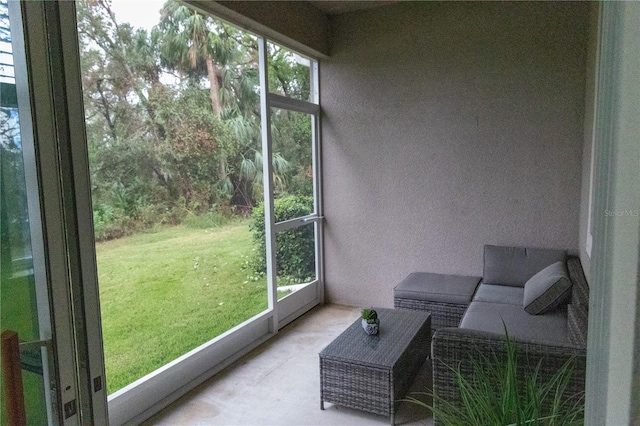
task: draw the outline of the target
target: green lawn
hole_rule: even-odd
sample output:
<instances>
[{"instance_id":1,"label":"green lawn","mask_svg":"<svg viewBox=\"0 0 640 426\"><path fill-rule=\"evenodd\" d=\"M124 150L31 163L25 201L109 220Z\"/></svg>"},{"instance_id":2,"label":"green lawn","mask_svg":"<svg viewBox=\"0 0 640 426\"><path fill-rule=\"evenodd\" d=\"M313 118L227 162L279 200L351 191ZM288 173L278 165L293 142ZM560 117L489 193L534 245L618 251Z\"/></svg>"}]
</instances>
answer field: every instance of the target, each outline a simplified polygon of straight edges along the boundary
<instances>
[{"instance_id":1,"label":"green lawn","mask_svg":"<svg viewBox=\"0 0 640 426\"><path fill-rule=\"evenodd\" d=\"M35 287L33 275L21 275L17 277L11 277L5 274L1 276L0 287L0 320L2 331L9 330L17 332L21 341L39 340L39 335L37 321L35 314ZM22 369L24 401L28 424L46 424L46 411L44 391L45 387L41 376ZM0 407L0 425L8 425L5 405L3 401ZM0 373L0 389L3 384L3 373Z\"/></svg>"},{"instance_id":2,"label":"green lawn","mask_svg":"<svg viewBox=\"0 0 640 426\"><path fill-rule=\"evenodd\" d=\"M158 232L135 235L97 244L97 256L108 393L112 393L266 309L267 305L266 279L256 275L247 264L252 254L253 244L248 221L244 220L218 228L205 230L188 228L180 226L162 229Z\"/></svg>"}]
</instances>

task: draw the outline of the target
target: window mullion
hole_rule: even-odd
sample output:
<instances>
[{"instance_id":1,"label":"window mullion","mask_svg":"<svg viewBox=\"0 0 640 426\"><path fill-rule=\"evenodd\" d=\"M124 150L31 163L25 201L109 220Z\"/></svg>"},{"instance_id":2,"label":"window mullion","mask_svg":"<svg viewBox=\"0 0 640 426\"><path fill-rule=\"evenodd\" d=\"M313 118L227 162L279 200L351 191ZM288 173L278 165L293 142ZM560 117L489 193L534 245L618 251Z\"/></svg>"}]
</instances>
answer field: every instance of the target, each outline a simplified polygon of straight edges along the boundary
<instances>
[{"instance_id":1,"label":"window mullion","mask_svg":"<svg viewBox=\"0 0 640 426\"><path fill-rule=\"evenodd\" d=\"M272 93L268 93L267 97L270 105L270 107L304 113L313 115L319 113L319 105L301 100L286 97L276 94Z\"/></svg>"},{"instance_id":2,"label":"window mullion","mask_svg":"<svg viewBox=\"0 0 640 426\"><path fill-rule=\"evenodd\" d=\"M311 76L312 98L312 102L318 105L318 110L312 117L312 142L313 146L312 157L312 165L314 172L313 190L314 192L314 210L320 219L316 222L315 229L316 257L315 261L316 269L316 277L320 284L318 287L318 296L320 303L324 303L323 250L323 231L324 217L322 195L322 172L321 149L321 137L320 114L320 96L319 65L317 61L312 61Z\"/></svg>"},{"instance_id":3,"label":"window mullion","mask_svg":"<svg viewBox=\"0 0 640 426\"><path fill-rule=\"evenodd\" d=\"M273 195L271 121L271 106L268 94L268 64L266 39L261 37L258 39L259 53L260 93L262 139L264 196L266 256L268 297L268 308L273 311L271 332L277 332L277 326L278 322L276 306L277 302L276 261L274 199Z\"/></svg>"},{"instance_id":4,"label":"window mullion","mask_svg":"<svg viewBox=\"0 0 640 426\"><path fill-rule=\"evenodd\" d=\"M320 219L317 214L313 213L313 214L308 215L276 223L275 226L275 232L281 232L290 229L303 226L308 224L317 222Z\"/></svg>"}]
</instances>

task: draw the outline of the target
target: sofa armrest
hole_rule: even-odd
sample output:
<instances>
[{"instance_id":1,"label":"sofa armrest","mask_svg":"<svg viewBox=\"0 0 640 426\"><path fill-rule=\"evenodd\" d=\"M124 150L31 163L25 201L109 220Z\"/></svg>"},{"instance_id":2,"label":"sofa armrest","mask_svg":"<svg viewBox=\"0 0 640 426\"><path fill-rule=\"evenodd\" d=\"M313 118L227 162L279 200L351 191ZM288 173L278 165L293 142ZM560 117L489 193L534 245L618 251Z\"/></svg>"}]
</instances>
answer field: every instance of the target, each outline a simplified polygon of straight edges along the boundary
<instances>
[{"instance_id":1,"label":"sofa armrest","mask_svg":"<svg viewBox=\"0 0 640 426\"><path fill-rule=\"evenodd\" d=\"M474 363L487 356L491 359L495 359L493 354L500 360L506 359L505 335L474 330L454 328L444 328L437 330L432 339L433 377L433 391L435 395L459 407L461 403L456 374L458 368L464 378L471 379L474 373ZM515 344L518 357L517 377L522 377L526 374L532 374L540 362L538 379L543 381L548 379L556 373L573 356L575 360L575 368L567 389L569 395L583 394L585 389L586 357L586 350L568 343L564 345L553 345L530 341L516 340L512 339ZM437 398L433 402L437 407Z\"/></svg>"}]
</instances>

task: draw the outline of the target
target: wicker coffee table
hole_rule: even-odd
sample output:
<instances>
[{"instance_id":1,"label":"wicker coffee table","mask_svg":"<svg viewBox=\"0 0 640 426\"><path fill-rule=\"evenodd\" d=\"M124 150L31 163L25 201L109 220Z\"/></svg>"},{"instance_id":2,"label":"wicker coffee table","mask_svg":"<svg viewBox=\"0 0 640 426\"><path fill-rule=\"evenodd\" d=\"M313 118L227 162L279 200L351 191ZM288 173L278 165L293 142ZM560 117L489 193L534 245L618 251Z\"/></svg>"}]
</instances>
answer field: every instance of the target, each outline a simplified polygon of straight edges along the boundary
<instances>
[{"instance_id":1,"label":"wicker coffee table","mask_svg":"<svg viewBox=\"0 0 640 426\"><path fill-rule=\"evenodd\" d=\"M321 409L324 409L324 401L377 414L390 416L392 426L395 419L395 413L399 399L403 397L430 352L431 322L430 314L426 312L376 308L380 322L380 330L378 335L368 336L362 328L360 318L355 322L320 353Z\"/></svg>"}]
</instances>

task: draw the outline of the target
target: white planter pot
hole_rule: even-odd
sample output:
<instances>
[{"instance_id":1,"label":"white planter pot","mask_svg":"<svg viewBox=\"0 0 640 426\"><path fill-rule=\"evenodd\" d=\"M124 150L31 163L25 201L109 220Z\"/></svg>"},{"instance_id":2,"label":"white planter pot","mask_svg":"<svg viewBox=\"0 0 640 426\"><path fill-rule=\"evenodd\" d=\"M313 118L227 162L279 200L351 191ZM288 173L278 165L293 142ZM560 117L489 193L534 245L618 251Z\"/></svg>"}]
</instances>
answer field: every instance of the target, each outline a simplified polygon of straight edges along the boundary
<instances>
[{"instance_id":1,"label":"white planter pot","mask_svg":"<svg viewBox=\"0 0 640 426\"><path fill-rule=\"evenodd\" d=\"M364 330L367 334L372 335L378 334L379 330L379 319L378 321L377 319L375 323L369 323L364 319L362 319L362 326Z\"/></svg>"}]
</instances>

